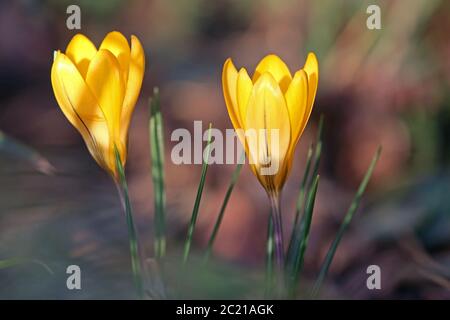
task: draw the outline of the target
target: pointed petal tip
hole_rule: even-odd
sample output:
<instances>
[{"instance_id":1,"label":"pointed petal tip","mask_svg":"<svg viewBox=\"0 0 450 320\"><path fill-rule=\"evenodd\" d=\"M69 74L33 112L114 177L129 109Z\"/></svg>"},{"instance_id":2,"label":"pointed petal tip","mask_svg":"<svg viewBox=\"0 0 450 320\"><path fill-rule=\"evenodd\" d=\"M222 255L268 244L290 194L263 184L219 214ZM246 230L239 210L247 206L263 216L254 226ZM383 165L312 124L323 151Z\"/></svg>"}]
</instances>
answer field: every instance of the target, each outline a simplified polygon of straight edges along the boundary
<instances>
[{"instance_id":1,"label":"pointed petal tip","mask_svg":"<svg viewBox=\"0 0 450 320\"><path fill-rule=\"evenodd\" d=\"M231 58L227 58L225 62L224 63L222 71L222 80L225 80L226 77L231 74L236 74L236 78L238 73L238 72Z\"/></svg>"},{"instance_id":2,"label":"pointed petal tip","mask_svg":"<svg viewBox=\"0 0 450 320\"><path fill-rule=\"evenodd\" d=\"M65 51L67 53L70 47L71 48L72 46L72 50L82 44L94 47L95 49L96 47L89 38L85 35L81 33L76 33L71 39L68 44Z\"/></svg>"},{"instance_id":3,"label":"pointed petal tip","mask_svg":"<svg viewBox=\"0 0 450 320\"><path fill-rule=\"evenodd\" d=\"M91 72L91 66L92 68L96 68L98 67L98 63L102 60L107 60L109 65L116 71L121 81L123 81L123 78L119 76L120 72L120 64L117 58L110 50L106 49L99 49L96 55L91 62L90 66L89 67L88 72Z\"/></svg>"},{"instance_id":4,"label":"pointed petal tip","mask_svg":"<svg viewBox=\"0 0 450 320\"><path fill-rule=\"evenodd\" d=\"M79 32L75 34L71 39L71 41L78 38L82 38L85 39L90 40L87 36L82 33Z\"/></svg>"},{"instance_id":5,"label":"pointed petal tip","mask_svg":"<svg viewBox=\"0 0 450 320\"><path fill-rule=\"evenodd\" d=\"M303 68L299 70L294 74L293 80L297 78L298 76L298 78L308 80L306 71Z\"/></svg>"},{"instance_id":6,"label":"pointed petal tip","mask_svg":"<svg viewBox=\"0 0 450 320\"><path fill-rule=\"evenodd\" d=\"M134 35L131 35L130 60L134 60L140 67L142 73L145 68L145 61L146 59L144 49L138 37Z\"/></svg>"},{"instance_id":7,"label":"pointed petal tip","mask_svg":"<svg viewBox=\"0 0 450 320\"><path fill-rule=\"evenodd\" d=\"M239 72L239 75L243 74L241 75L247 75L248 77L248 73L246 68L245 67L241 67L239 70L238 74Z\"/></svg>"},{"instance_id":8,"label":"pointed petal tip","mask_svg":"<svg viewBox=\"0 0 450 320\"><path fill-rule=\"evenodd\" d=\"M143 46L141 42L137 36L133 35L131 35L131 48L130 46L131 54L132 56L138 54L143 54Z\"/></svg>"},{"instance_id":9,"label":"pointed petal tip","mask_svg":"<svg viewBox=\"0 0 450 320\"><path fill-rule=\"evenodd\" d=\"M275 59L283 61L277 54L273 53L270 53L268 54L261 59L261 60L268 59Z\"/></svg>"},{"instance_id":10,"label":"pointed petal tip","mask_svg":"<svg viewBox=\"0 0 450 320\"><path fill-rule=\"evenodd\" d=\"M251 80L255 83L264 72L269 72L280 86L280 87L284 93L286 91L292 79L292 75L289 68L286 64L278 55L274 54L269 54L262 58L256 67L255 71Z\"/></svg>"},{"instance_id":11,"label":"pointed petal tip","mask_svg":"<svg viewBox=\"0 0 450 320\"><path fill-rule=\"evenodd\" d=\"M305 69L308 75L309 74L313 72L317 73L317 77L318 76L319 66L318 60L314 52L309 52L306 59L303 69Z\"/></svg>"},{"instance_id":12,"label":"pointed petal tip","mask_svg":"<svg viewBox=\"0 0 450 320\"><path fill-rule=\"evenodd\" d=\"M258 85L268 84L273 85L279 87L279 84L271 73L266 71L260 75L254 84L255 86Z\"/></svg>"},{"instance_id":13,"label":"pointed petal tip","mask_svg":"<svg viewBox=\"0 0 450 320\"><path fill-rule=\"evenodd\" d=\"M120 32L116 30L112 30L114 31L110 31L105 37L111 36L114 35L120 36L125 38L125 36Z\"/></svg>"},{"instance_id":14,"label":"pointed petal tip","mask_svg":"<svg viewBox=\"0 0 450 320\"><path fill-rule=\"evenodd\" d=\"M132 34L130 38L131 38L131 42L132 44L134 40L135 41L139 43L140 43L140 41L138 37L136 35Z\"/></svg>"},{"instance_id":15,"label":"pointed petal tip","mask_svg":"<svg viewBox=\"0 0 450 320\"><path fill-rule=\"evenodd\" d=\"M234 66L233 62L231 57L229 57L225 60L224 64L224 68L230 64Z\"/></svg>"},{"instance_id":16,"label":"pointed petal tip","mask_svg":"<svg viewBox=\"0 0 450 320\"><path fill-rule=\"evenodd\" d=\"M107 49L113 53L119 60L122 59L128 60L125 58L120 58L121 55L129 56L130 52L130 44L127 38L121 33L117 31L112 31L107 34L102 41L98 49ZM121 62L125 64L125 61Z\"/></svg>"},{"instance_id":17,"label":"pointed petal tip","mask_svg":"<svg viewBox=\"0 0 450 320\"><path fill-rule=\"evenodd\" d=\"M317 60L317 58L315 53L311 51L311 52L308 53L307 58L307 59L310 58L315 60L316 62Z\"/></svg>"}]
</instances>

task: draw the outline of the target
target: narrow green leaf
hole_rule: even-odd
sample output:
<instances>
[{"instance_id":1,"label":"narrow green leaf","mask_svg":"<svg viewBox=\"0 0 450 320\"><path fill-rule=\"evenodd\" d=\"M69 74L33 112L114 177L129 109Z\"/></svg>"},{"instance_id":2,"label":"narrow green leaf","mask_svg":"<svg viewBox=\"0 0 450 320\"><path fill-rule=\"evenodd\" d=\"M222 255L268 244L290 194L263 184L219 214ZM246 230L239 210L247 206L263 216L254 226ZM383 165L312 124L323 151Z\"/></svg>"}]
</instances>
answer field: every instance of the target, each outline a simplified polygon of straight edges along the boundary
<instances>
[{"instance_id":1,"label":"narrow green leaf","mask_svg":"<svg viewBox=\"0 0 450 320\"><path fill-rule=\"evenodd\" d=\"M308 180L312 160L313 150L313 145L311 144L308 150L307 155L306 167L305 168L304 173L300 187L299 194L297 198L296 209L295 216L292 229L288 247L287 256L287 264L288 266L291 262L293 254L294 243L299 227L299 222L300 212L302 212L306 194L306 184Z\"/></svg>"},{"instance_id":2,"label":"narrow green leaf","mask_svg":"<svg viewBox=\"0 0 450 320\"><path fill-rule=\"evenodd\" d=\"M199 208L207 173L209 159L210 155L211 133L212 124L210 122L208 133L208 138L206 148L205 147L206 159L203 155L203 162L201 175L200 182L198 188L190 223L188 229L187 238L185 244L183 258L183 263L186 264L189 254L191 245Z\"/></svg>"},{"instance_id":3,"label":"narrow green leaf","mask_svg":"<svg viewBox=\"0 0 450 320\"><path fill-rule=\"evenodd\" d=\"M133 211L129 196L128 187L126 180L125 172L122 163L119 152L116 146L114 146L115 153L116 167L118 172L119 180L120 181L116 181L116 184L122 205L125 212L128 231L129 242L133 277L138 296L143 299L143 285L141 271L141 264L139 250L139 245L137 233L134 223L133 218Z\"/></svg>"},{"instance_id":4,"label":"narrow green leaf","mask_svg":"<svg viewBox=\"0 0 450 320\"><path fill-rule=\"evenodd\" d=\"M310 189L316 176L317 176L320 164L322 150L322 146L323 130L324 118L323 113L320 117L317 136L316 140L317 142L316 147L314 153L315 153L314 157L315 157L312 173L308 186L308 189Z\"/></svg>"},{"instance_id":5,"label":"narrow green leaf","mask_svg":"<svg viewBox=\"0 0 450 320\"><path fill-rule=\"evenodd\" d=\"M323 263L318 277L312 290L311 295L312 297L316 297L326 276L326 275L331 264L340 241L348 227L356 210L358 209L362 196L364 193L372 174L381 153L381 145L377 150L365 175L355 195L340 227L333 242L330 247Z\"/></svg>"},{"instance_id":6,"label":"narrow green leaf","mask_svg":"<svg viewBox=\"0 0 450 320\"><path fill-rule=\"evenodd\" d=\"M318 188L319 180L319 175L317 175L314 180L311 188L309 191L304 214L301 219L300 223L300 227L298 233L299 234L294 236L299 238L295 243L294 252L295 254L292 261L291 270L289 270L290 281L289 282L289 292L291 296L294 296L297 285L298 279L303 266L304 256L307 247L314 208L316 196Z\"/></svg>"},{"instance_id":7,"label":"narrow green leaf","mask_svg":"<svg viewBox=\"0 0 450 320\"><path fill-rule=\"evenodd\" d=\"M8 259L0 260L0 269L3 269L13 267L18 265L25 264L29 263L38 265L40 266L50 274L54 274L53 270L46 264L41 261L36 259L16 258L10 258L12 259Z\"/></svg>"},{"instance_id":8,"label":"narrow green leaf","mask_svg":"<svg viewBox=\"0 0 450 320\"><path fill-rule=\"evenodd\" d=\"M306 190L306 184L308 180L311 167L311 165L313 154L313 147L311 144L310 146L307 153L307 160L305 169L300 188L299 195L297 199L296 208L296 212L294 222L294 226L297 225L298 220L300 215L301 210L302 211L305 198Z\"/></svg>"},{"instance_id":9,"label":"narrow green leaf","mask_svg":"<svg viewBox=\"0 0 450 320\"><path fill-rule=\"evenodd\" d=\"M22 261L20 259L14 258L10 258L12 259L8 259L0 260L0 269L3 269L15 266L21 263Z\"/></svg>"},{"instance_id":10,"label":"narrow green leaf","mask_svg":"<svg viewBox=\"0 0 450 320\"><path fill-rule=\"evenodd\" d=\"M299 217L304 215L306 196L309 192L314 181L318 173L322 150L322 142L324 117L322 113L320 117L316 140L316 145L313 153L311 144L307 154L307 161L303 177L298 196L294 221L288 248L287 261L287 267L291 269L298 254L293 248L299 248L299 243L300 239L299 234L300 226L299 221ZM314 153L314 164L311 160ZM311 166L312 164L312 173L310 177Z\"/></svg>"},{"instance_id":11,"label":"narrow green leaf","mask_svg":"<svg viewBox=\"0 0 450 320\"><path fill-rule=\"evenodd\" d=\"M153 96L149 102L150 108L149 131L149 136L151 155L151 165L152 179L154 190L155 225L155 256L158 258L164 257L165 253L166 240L165 239L165 208L166 206L164 180L164 149L163 128L162 115L160 109L159 89L155 86Z\"/></svg>"},{"instance_id":12,"label":"narrow green leaf","mask_svg":"<svg viewBox=\"0 0 450 320\"><path fill-rule=\"evenodd\" d=\"M230 183L228 187L221 207L213 229L212 233L208 242L207 248L205 256L205 262L209 259L213 246L214 242L223 219L224 213L226 208L232 192L236 183L242 168L245 157L245 153L243 152L240 158L240 160L235 169L232 176Z\"/></svg>"},{"instance_id":13,"label":"narrow green leaf","mask_svg":"<svg viewBox=\"0 0 450 320\"><path fill-rule=\"evenodd\" d=\"M8 136L1 131L0 132L0 153L4 153L10 155L19 159L22 159L32 164L35 169L42 173L47 175L51 175L55 172L55 168L49 163L49 161L36 151L31 148Z\"/></svg>"}]
</instances>

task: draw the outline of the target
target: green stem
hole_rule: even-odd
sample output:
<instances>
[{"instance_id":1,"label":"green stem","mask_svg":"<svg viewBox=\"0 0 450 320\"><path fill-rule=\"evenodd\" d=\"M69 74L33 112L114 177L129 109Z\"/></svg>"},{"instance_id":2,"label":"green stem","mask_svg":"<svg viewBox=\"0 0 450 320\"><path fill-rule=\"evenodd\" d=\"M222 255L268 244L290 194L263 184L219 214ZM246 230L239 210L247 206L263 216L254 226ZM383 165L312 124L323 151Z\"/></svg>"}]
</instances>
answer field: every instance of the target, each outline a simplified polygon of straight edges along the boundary
<instances>
[{"instance_id":1,"label":"green stem","mask_svg":"<svg viewBox=\"0 0 450 320\"><path fill-rule=\"evenodd\" d=\"M128 229L128 233L130 249L132 270L134 283L138 294L139 298L143 299L143 285L141 271L141 265L142 267L139 251L138 237L137 234L133 219L133 213L131 203L129 197L128 188L126 180L125 173L121 162L120 157L116 147L116 162L117 170L119 178L116 182L116 186L118 191L120 200L126 216L126 220Z\"/></svg>"},{"instance_id":2,"label":"green stem","mask_svg":"<svg viewBox=\"0 0 450 320\"><path fill-rule=\"evenodd\" d=\"M272 214L270 213L268 221L267 235L266 252L266 289L266 293L265 291L266 298L270 299L272 294L273 286L273 274L274 246L274 240L273 229Z\"/></svg>"},{"instance_id":3,"label":"green stem","mask_svg":"<svg viewBox=\"0 0 450 320\"><path fill-rule=\"evenodd\" d=\"M276 294L278 298L283 298L285 291L285 277L284 266L285 262L284 255L284 245L283 238L282 221L280 207L280 197L279 193L272 193L274 194L269 194L269 196L271 207L271 219L273 226L273 244L275 251L275 265L276 287Z\"/></svg>"}]
</instances>

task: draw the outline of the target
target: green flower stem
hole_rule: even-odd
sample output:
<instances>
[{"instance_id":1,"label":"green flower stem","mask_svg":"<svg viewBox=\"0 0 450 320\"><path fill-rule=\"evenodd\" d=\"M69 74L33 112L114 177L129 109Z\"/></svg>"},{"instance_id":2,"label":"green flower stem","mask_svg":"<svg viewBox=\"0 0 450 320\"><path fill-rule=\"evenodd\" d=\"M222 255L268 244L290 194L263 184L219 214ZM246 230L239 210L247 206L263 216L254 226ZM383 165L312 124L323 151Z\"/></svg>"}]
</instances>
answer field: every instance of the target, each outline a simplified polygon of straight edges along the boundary
<instances>
[{"instance_id":1,"label":"green flower stem","mask_svg":"<svg viewBox=\"0 0 450 320\"><path fill-rule=\"evenodd\" d=\"M266 252L266 281L265 292L266 298L270 299L272 294L273 284L273 274L274 246L273 227L272 218L272 214L270 214L268 221L267 235Z\"/></svg>"},{"instance_id":2,"label":"green flower stem","mask_svg":"<svg viewBox=\"0 0 450 320\"><path fill-rule=\"evenodd\" d=\"M273 243L275 251L275 269L276 285L275 292L278 298L283 298L285 291L285 278L284 265L285 261L284 256L284 245L283 238L282 221L280 207L280 197L279 193L273 193L269 195L271 207L271 213L273 228Z\"/></svg>"},{"instance_id":3,"label":"green flower stem","mask_svg":"<svg viewBox=\"0 0 450 320\"><path fill-rule=\"evenodd\" d=\"M116 181L116 185L124 212L125 212L128 231L131 259L132 270L134 282L139 298L143 299L143 286L141 270L142 266L139 251L139 246L138 237L134 223L133 218L133 213L131 203L129 197L128 188L127 184L124 169L120 157L118 150L115 147L116 163L118 175L118 181Z\"/></svg>"}]
</instances>

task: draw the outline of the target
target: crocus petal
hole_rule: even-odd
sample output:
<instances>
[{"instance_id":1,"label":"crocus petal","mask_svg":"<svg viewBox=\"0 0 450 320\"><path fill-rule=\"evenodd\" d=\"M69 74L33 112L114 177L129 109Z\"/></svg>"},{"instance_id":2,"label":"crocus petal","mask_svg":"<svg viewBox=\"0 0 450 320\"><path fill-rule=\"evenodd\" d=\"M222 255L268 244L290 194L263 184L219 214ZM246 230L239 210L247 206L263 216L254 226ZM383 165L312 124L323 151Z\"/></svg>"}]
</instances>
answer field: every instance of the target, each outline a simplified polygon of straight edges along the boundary
<instances>
[{"instance_id":1,"label":"crocus petal","mask_svg":"<svg viewBox=\"0 0 450 320\"><path fill-rule=\"evenodd\" d=\"M222 75L222 79L223 93L229 116L233 125L235 129L242 129L242 124L240 120L240 115L237 102L237 81L238 73L231 59L228 58L225 63L223 69Z\"/></svg>"},{"instance_id":2,"label":"crocus petal","mask_svg":"<svg viewBox=\"0 0 450 320\"><path fill-rule=\"evenodd\" d=\"M277 56L273 54L269 54L261 60L257 66L254 74L252 79L253 83L256 83L260 76L266 72L270 73L274 78L279 85L283 93L285 93L292 79L292 77L289 69L283 61Z\"/></svg>"},{"instance_id":3,"label":"crocus petal","mask_svg":"<svg viewBox=\"0 0 450 320\"><path fill-rule=\"evenodd\" d=\"M145 67L145 57L143 48L137 37L133 36L131 38L131 50L129 67L128 78L121 115L121 120L120 137L122 144L127 145L128 135L128 131L132 114L136 104L142 84Z\"/></svg>"},{"instance_id":4,"label":"crocus petal","mask_svg":"<svg viewBox=\"0 0 450 320\"><path fill-rule=\"evenodd\" d=\"M304 70L298 70L295 74L293 79L290 84L285 96L290 118L292 132L291 145L290 149L293 150L304 128L304 120L306 116L307 110L308 88L308 84L307 75Z\"/></svg>"},{"instance_id":5,"label":"crocus petal","mask_svg":"<svg viewBox=\"0 0 450 320\"><path fill-rule=\"evenodd\" d=\"M86 82L91 91L92 92L105 116L108 125L109 131L114 143L119 143L120 121L121 112L123 101L125 88L122 77L120 75L120 67L114 55L109 50L100 49L91 62L86 77ZM114 153L112 150L109 154L109 160L112 166L114 162ZM123 148L123 146L118 145L117 148Z\"/></svg>"},{"instance_id":6,"label":"crocus petal","mask_svg":"<svg viewBox=\"0 0 450 320\"><path fill-rule=\"evenodd\" d=\"M93 58L97 52L97 50L95 46L87 37L82 34L76 34L71 40L68 45L66 49L66 56L69 57L76 66L82 77L85 78L90 62Z\"/></svg>"},{"instance_id":7,"label":"crocus petal","mask_svg":"<svg viewBox=\"0 0 450 320\"><path fill-rule=\"evenodd\" d=\"M110 137L106 120L95 98L91 93L85 82L74 63L68 57L57 51L52 67L51 74L52 87L57 101L64 114L69 121L81 134L87 146L89 151L98 164L106 170L110 171L107 161L103 156L105 152L109 151L110 143Z\"/></svg>"},{"instance_id":8,"label":"crocus petal","mask_svg":"<svg viewBox=\"0 0 450 320\"><path fill-rule=\"evenodd\" d=\"M317 91L319 74L318 65L318 61L314 53L309 53L303 69L306 73L308 77L308 94L307 111L304 120L303 126L306 126L308 120L311 113Z\"/></svg>"},{"instance_id":9,"label":"crocus petal","mask_svg":"<svg viewBox=\"0 0 450 320\"><path fill-rule=\"evenodd\" d=\"M120 32L114 31L109 33L108 33L102 42L100 46L99 50L102 49L110 51L116 58L119 63L121 72L120 72L123 77L124 83L127 83L128 77L130 57L130 47L128 41Z\"/></svg>"},{"instance_id":10,"label":"crocus petal","mask_svg":"<svg viewBox=\"0 0 450 320\"><path fill-rule=\"evenodd\" d=\"M278 191L284 182L284 179L280 180L276 179L277 175L284 176L283 171L283 164L285 156L289 149L291 129L288 111L283 94L277 82L271 74L267 72L259 77L254 86L248 104L247 115L245 123L247 151L249 159L254 171L257 175L259 180L268 191ZM279 170L271 174L263 174L263 168L267 169L271 165ZM277 130L279 139L272 141L273 130ZM246 136L253 131L254 136ZM267 163L270 158L270 164Z\"/></svg>"},{"instance_id":11,"label":"crocus petal","mask_svg":"<svg viewBox=\"0 0 450 320\"><path fill-rule=\"evenodd\" d=\"M250 96L253 88L253 84L245 68L241 68L238 74L237 81L237 102L239 113L241 123L245 123L247 112L247 107Z\"/></svg>"}]
</instances>

